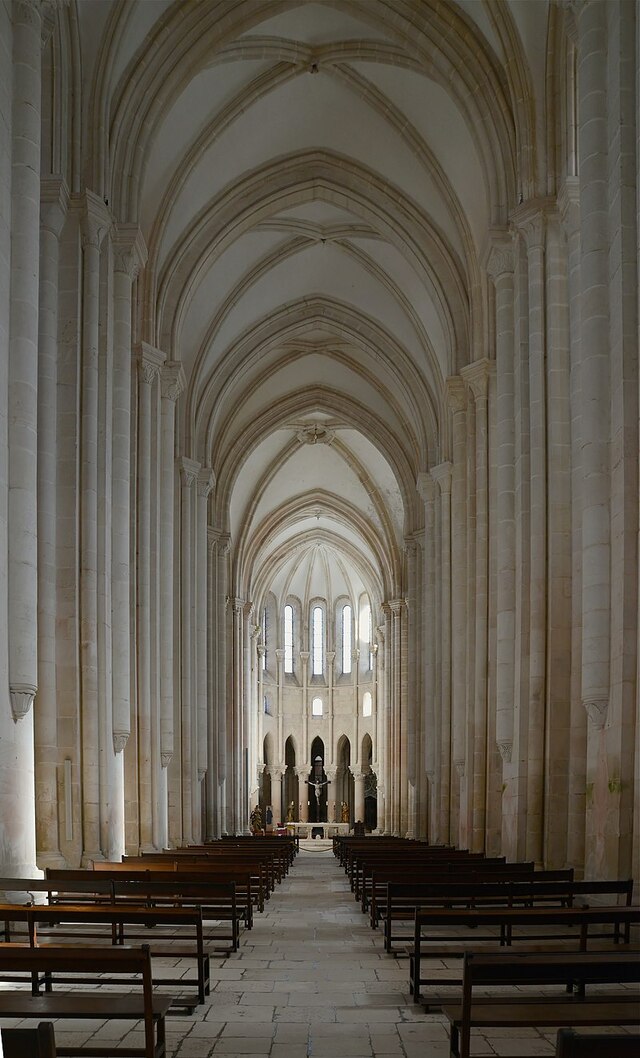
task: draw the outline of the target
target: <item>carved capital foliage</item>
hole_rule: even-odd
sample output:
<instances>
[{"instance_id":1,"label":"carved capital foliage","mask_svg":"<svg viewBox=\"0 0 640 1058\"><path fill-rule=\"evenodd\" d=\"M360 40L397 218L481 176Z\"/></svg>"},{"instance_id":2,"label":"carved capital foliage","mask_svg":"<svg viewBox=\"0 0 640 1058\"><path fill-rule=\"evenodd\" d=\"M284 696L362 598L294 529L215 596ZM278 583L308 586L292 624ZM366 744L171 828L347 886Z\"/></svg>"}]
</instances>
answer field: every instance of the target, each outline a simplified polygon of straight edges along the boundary
<instances>
[{"instance_id":1,"label":"carved capital foliage","mask_svg":"<svg viewBox=\"0 0 640 1058\"><path fill-rule=\"evenodd\" d=\"M326 651L326 659L329 665L333 664L335 660L336 652L334 651Z\"/></svg>"},{"instance_id":2,"label":"carved capital foliage","mask_svg":"<svg viewBox=\"0 0 640 1058\"><path fill-rule=\"evenodd\" d=\"M465 760L458 760L454 761L454 765L459 778L465 778Z\"/></svg>"},{"instance_id":3,"label":"carved capital foliage","mask_svg":"<svg viewBox=\"0 0 640 1058\"><path fill-rule=\"evenodd\" d=\"M504 740L497 743L498 747L503 763L511 763L512 757L512 741Z\"/></svg>"},{"instance_id":4,"label":"carved capital foliage","mask_svg":"<svg viewBox=\"0 0 640 1058\"><path fill-rule=\"evenodd\" d=\"M171 762L173 756L173 752L161 752L161 765L163 768L167 768Z\"/></svg>"},{"instance_id":5,"label":"carved capital foliage","mask_svg":"<svg viewBox=\"0 0 640 1058\"><path fill-rule=\"evenodd\" d=\"M183 486L187 488L191 488L197 480L198 473L200 469L200 464L186 457L180 457L179 461L179 468Z\"/></svg>"},{"instance_id":6,"label":"carved capital foliage","mask_svg":"<svg viewBox=\"0 0 640 1058\"><path fill-rule=\"evenodd\" d=\"M145 384L151 385L159 375L160 370L166 359L165 355L159 350L145 342L141 342L138 348L138 369L140 381Z\"/></svg>"},{"instance_id":7,"label":"carved capital foliage","mask_svg":"<svg viewBox=\"0 0 640 1058\"><path fill-rule=\"evenodd\" d=\"M222 533L218 536L217 543L218 556L225 557L229 555L231 548L231 536L227 533Z\"/></svg>"},{"instance_id":8,"label":"carved capital foliage","mask_svg":"<svg viewBox=\"0 0 640 1058\"><path fill-rule=\"evenodd\" d=\"M207 773L207 769L205 768L199 768L197 774L197 778L199 783L201 783L204 779Z\"/></svg>"},{"instance_id":9,"label":"carved capital foliage","mask_svg":"<svg viewBox=\"0 0 640 1058\"><path fill-rule=\"evenodd\" d=\"M81 213L81 237L83 249L90 247L99 250L104 238L112 225L112 218L110 212L103 201L97 195L87 190L79 201Z\"/></svg>"},{"instance_id":10,"label":"carved capital foliage","mask_svg":"<svg viewBox=\"0 0 640 1058\"><path fill-rule=\"evenodd\" d=\"M354 780L360 782L364 782L365 776L361 769L356 767L350 767L349 770Z\"/></svg>"},{"instance_id":11,"label":"carved capital foliage","mask_svg":"<svg viewBox=\"0 0 640 1058\"><path fill-rule=\"evenodd\" d=\"M56 238L60 237L69 206L69 190L64 180L58 176L49 176L41 178L40 224L43 229L52 233Z\"/></svg>"},{"instance_id":12,"label":"carved capital foliage","mask_svg":"<svg viewBox=\"0 0 640 1058\"><path fill-rule=\"evenodd\" d=\"M511 222L513 227L525 240L528 250L544 248L546 231L546 224L547 214L554 209L553 199L548 198L533 199L515 209L511 215Z\"/></svg>"},{"instance_id":13,"label":"carved capital foliage","mask_svg":"<svg viewBox=\"0 0 640 1058\"><path fill-rule=\"evenodd\" d=\"M487 258L486 265L487 273L495 284L503 277L512 276L514 271L514 263L513 240L506 232L499 235L494 236Z\"/></svg>"},{"instance_id":14,"label":"carved capital foliage","mask_svg":"<svg viewBox=\"0 0 640 1058\"><path fill-rule=\"evenodd\" d=\"M211 468L202 467L198 473L197 486L198 495L200 498L207 499L215 485L215 474Z\"/></svg>"},{"instance_id":15,"label":"carved capital foliage","mask_svg":"<svg viewBox=\"0 0 640 1058\"><path fill-rule=\"evenodd\" d=\"M436 466L431 468L431 475L437 483L440 489L441 494L449 494L451 491L451 482L453 466L451 462L446 461Z\"/></svg>"},{"instance_id":16,"label":"carved capital foliage","mask_svg":"<svg viewBox=\"0 0 640 1058\"><path fill-rule=\"evenodd\" d=\"M432 503L435 498L435 482L429 472L419 472L416 482L416 488L424 503Z\"/></svg>"},{"instance_id":17,"label":"carved capital foliage","mask_svg":"<svg viewBox=\"0 0 640 1058\"><path fill-rule=\"evenodd\" d=\"M467 402L467 391L463 380L460 375L454 375L447 378L445 384L446 403L453 414L466 411Z\"/></svg>"},{"instance_id":18,"label":"carved capital foliage","mask_svg":"<svg viewBox=\"0 0 640 1058\"><path fill-rule=\"evenodd\" d=\"M465 382L473 394L475 399L486 399L488 395L488 390L489 380L493 367L492 361L487 358L482 358L466 366L461 369L461 374Z\"/></svg>"},{"instance_id":19,"label":"carved capital foliage","mask_svg":"<svg viewBox=\"0 0 640 1058\"><path fill-rule=\"evenodd\" d=\"M113 229L112 240L114 259L114 271L125 273L131 281L136 277L147 261L147 248L141 231L136 224L116 224Z\"/></svg>"},{"instance_id":20,"label":"carved capital foliage","mask_svg":"<svg viewBox=\"0 0 640 1058\"><path fill-rule=\"evenodd\" d=\"M285 767L281 765L269 765L266 769L272 781L277 781L281 780L283 776L285 771Z\"/></svg>"},{"instance_id":21,"label":"carved capital foliage","mask_svg":"<svg viewBox=\"0 0 640 1058\"><path fill-rule=\"evenodd\" d=\"M608 699L592 699L583 700L583 705L590 721L595 728L600 730L604 728L607 718L609 702Z\"/></svg>"},{"instance_id":22,"label":"carved capital foliage","mask_svg":"<svg viewBox=\"0 0 640 1058\"><path fill-rule=\"evenodd\" d=\"M405 600L403 599L388 600L388 605L392 616L397 619L401 616L402 611L405 606Z\"/></svg>"},{"instance_id":23,"label":"carved capital foliage","mask_svg":"<svg viewBox=\"0 0 640 1058\"><path fill-rule=\"evenodd\" d=\"M118 754L124 751L129 738L129 732L118 732L114 731L112 736L113 746L115 754Z\"/></svg>"},{"instance_id":24,"label":"carved capital foliage","mask_svg":"<svg viewBox=\"0 0 640 1058\"><path fill-rule=\"evenodd\" d=\"M10 700L14 721L18 722L26 717L33 704L36 692L36 688L32 685L18 684L14 684L10 686Z\"/></svg>"},{"instance_id":25,"label":"carved capital foliage","mask_svg":"<svg viewBox=\"0 0 640 1058\"><path fill-rule=\"evenodd\" d=\"M162 398L175 402L183 391L186 385L186 378L183 366L179 361L165 361L160 370L161 392Z\"/></svg>"}]
</instances>

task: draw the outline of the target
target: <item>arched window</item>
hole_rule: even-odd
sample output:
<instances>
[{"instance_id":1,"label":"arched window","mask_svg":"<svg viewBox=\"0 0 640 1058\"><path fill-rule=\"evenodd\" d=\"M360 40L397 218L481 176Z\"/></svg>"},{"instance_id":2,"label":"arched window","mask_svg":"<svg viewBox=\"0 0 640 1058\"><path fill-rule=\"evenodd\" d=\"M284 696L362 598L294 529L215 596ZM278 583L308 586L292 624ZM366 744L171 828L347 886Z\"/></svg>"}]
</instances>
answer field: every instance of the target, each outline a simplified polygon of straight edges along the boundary
<instances>
[{"instance_id":1,"label":"arched window","mask_svg":"<svg viewBox=\"0 0 640 1058\"><path fill-rule=\"evenodd\" d=\"M323 630L324 618L323 610L321 606L314 606L312 612L312 675L322 675L324 670Z\"/></svg>"},{"instance_id":2,"label":"arched window","mask_svg":"<svg viewBox=\"0 0 640 1058\"><path fill-rule=\"evenodd\" d=\"M286 604L284 610L284 672L290 674L294 672L293 663L294 622L293 619L293 608L290 604Z\"/></svg>"},{"instance_id":3,"label":"arched window","mask_svg":"<svg viewBox=\"0 0 640 1058\"><path fill-rule=\"evenodd\" d=\"M351 673L352 665L352 607L347 604L342 607L341 624L342 658L342 670L343 674Z\"/></svg>"},{"instance_id":4,"label":"arched window","mask_svg":"<svg viewBox=\"0 0 640 1058\"><path fill-rule=\"evenodd\" d=\"M372 715L372 696L370 692L366 691L363 696L363 717L368 717Z\"/></svg>"},{"instance_id":5,"label":"arched window","mask_svg":"<svg viewBox=\"0 0 640 1058\"><path fill-rule=\"evenodd\" d=\"M321 717L323 714L323 703L321 697L314 697L312 700L312 716L317 717Z\"/></svg>"}]
</instances>

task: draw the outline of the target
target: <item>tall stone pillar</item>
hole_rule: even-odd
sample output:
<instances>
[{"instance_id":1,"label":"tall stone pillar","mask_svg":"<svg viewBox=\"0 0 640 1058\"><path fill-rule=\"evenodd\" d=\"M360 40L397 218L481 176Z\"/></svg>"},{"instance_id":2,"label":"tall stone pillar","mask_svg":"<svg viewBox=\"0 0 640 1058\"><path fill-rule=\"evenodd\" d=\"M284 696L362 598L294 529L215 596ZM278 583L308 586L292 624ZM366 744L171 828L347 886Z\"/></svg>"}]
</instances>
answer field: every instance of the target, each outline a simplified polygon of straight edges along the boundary
<instances>
[{"instance_id":1,"label":"tall stone pillar","mask_svg":"<svg viewBox=\"0 0 640 1058\"><path fill-rule=\"evenodd\" d=\"M219 807L218 812L220 832L232 832L230 828L230 798L228 782L229 736L227 704L227 637L226 600L228 595L230 539L229 534L219 534L216 545L216 573L215 596L216 617L215 662L216 687L215 702L215 714L218 736L217 758Z\"/></svg>"},{"instance_id":2,"label":"tall stone pillar","mask_svg":"<svg viewBox=\"0 0 640 1058\"><path fill-rule=\"evenodd\" d=\"M298 779L299 803L299 821L303 823L307 823L309 818L309 787L307 784L310 769L308 765L304 765L295 767L295 772Z\"/></svg>"},{"instance_id":3,"label":"tall stone pillar","mask_svg":"<svg viewBox=\"0 0 640 1058\"><path fill-rule=\"evenodd\" d=\"M391 620L390 638L391 688L390 698L391 704L391 733L390 744L392 748L391 777L392 796L390 805L393 833L400 836L405 834L407 820L403 813L403 806L406 811L406 782L405 777L406 755L406 717L404 716L402 686L403 626L403 613L405 606L404 599L395 599L388 602Z\"/></svg>"},{"instance_id":4,"label":"tall stone pillar","mask_svg":"<svg viewBox=\"0 0 640 1058\"><path fill-rule=\"evenodd\" d=\"M511 762L513 739L515 616L515 591L514 424L515 420L513 362L514 358L514 300L513 277L514 267L512 241L507 235L493 243L487 269L495 288L497 403L497 609L496 716L496 740L505 766ZM508 834L503 834L503 839L508 840Z\"/></svg>"},{"instance_id":5,"label":"tall stone pillar","mask_svg":"<svg viewBox=\"0 0 640 1058\"><path fill-rule=\"evenodd\" d=\"M83 866L90 860L102 858L100 839L100 724L98 697L98 505L99 334L100 247L112 220L101 200L87 190L83 203L82 230L83 265L82 290L83 317L82 322L80 460L81 497L80 502L80 567L82 756Z\"/></svg>"},{"instance_id":6,"label":"tall stone pillar","mask_svg":"<svg viewBox=\"0 0 640 1058\"><path fill-rule=\"evenodd\" d=\"M31 708L37 685L37 491L38 347L40 200L41 21L40 5L17 0L12 4L13 26L12 168L11 187L11 249L8 388L9 404L8 600L9 690L12 710L16 720L22 719ZM25 767L33 777L32 749ZM33 822L28 829L33 834Z\"/></svg>"},{"instance_id":7,"label":"tall stone pillar","mask_svg":"<svg viewBox=\"0 0 640 1058\"><path fill-rule=\"evenodd\" d=\"M423 625L422 648L424 663L423 683L425 700L419 763L419 768L425 772L426 786L418 824L418 832L433 843L436 839L437 818L436 797L437 786L436 781L436 681L435 648L436 633L435 578L435 508L436 486L430 473L420 472L417 481L417 489L425 505L425 522L423 556Z\"/></svg>"},{"instance_id":8,"label":"tall stone pillar","mask_svg":"<svg viewBox=\"0 0 640 1058\"><path fill-rule=\"evenodd\" d=\"M580 185L581 241L581 385L582 391L581 424L584 486L582 517L582 627L582 698L584 707L596 732L602 730L607 716L610 688L610 488L609 465L610 411L610 380L607 215L608 162L607 157L607 5L589 1L578 8L579 174Z\"/></svg>"},{"instance_id":9,"label":"tall stone pillar","mask_svg":"<svg viewBox=\"0 0 640 1058\"><path fill-rule=\"evenodd\" d=\"M267 767L267 771L270 776L271 782L271 792L273 820L274 827L283 822L282 807L282 781L285 769L283 765L272 765Z\"/></svg>"},{"instance_id":10,"label":"tall stone pillar","mask_svg":"<svg viewBox=\"0 0 640 1058\"><path fill-rule=\"evenodd\" d=\"M233 805L234 833L241 833L246 822L242 817L243 793L243 750L245 745L244 724L244 618L245 600L235 597L230 600L232 619L233 652L232 717L233 736L232 749L233 787ZM276 751L279 763L282 759L283 749L280 738L280 744Z\"/></svg>"},{"instance_id":11,"label":"tall stone pillar","mask_svg":"<svg viewBox=\"0 0 640 1058\"><path fill-rule=\"evenodd\" d=\"M570 460L571 470L571 514L570 539L571 561L571 619L570 719L567 806L567 865L577 866L584 864L585 832L587 717L582 701L582 495L584 485L582 468L580 359L581 355L580 326L581 288L580 273L580 214L578 177L566 177L558 202L567 246L568 264L568 303L569 307L571 444Z\"/></svg>"},{"instance_id":12,"label":"tall stone pillar","mask_svg":"<svg viewBox=\"0 0 640 1058\"><path fill-rule=\"evenodd\" d=\"M196 555L194 584L196 595L195 611L196 615L196 635L197 667L196 671L197 691L197 785L198 802L195 811L198 821L197 832L201 831L201 798L202 786L209 767L209 751L210 739L208 725L207 692L208 688L207 628L208 614L207 600L208 582L208 537L207 526L208 498L215 484L215 477L211 468L201 468L198 475L197 485L196 530ZM211 780L210 773L207 780Z\"/></svg>"},{"instance_id":13,"label":"tall stone pillar","mask_svg":"<svg viewBox=\"0 0 640 1058\"><path fill-rule=\"evenodd\" d=\"M337 769L337 765L325 765L325 771L329 785L327 787L327 822L339 822L341 813L336 787ZM310 794L312 788L308 787Z\"/></svg>"},{"instance_id":14,"label":"tall stone pillar","mask_svg":"<svg viewBox=\"0 0 640 1058\"><path fill-rule=\"evenodd\" d=\"M365 808L365 800L364 793L365 777L363 771L359 768L351 768L350 770L354 780L354 822L364 822Z\"/></svg>"},{"instance_id":15,"label":"tall stone pillar","mask_svg":"<svg viewBox=\"0 0 640 1058\"><path fill-rule=\"evenodd\" d=\"M153 781L154 760L152 730L151 668L151 525L152 391L165 358L161 352L142 342L138 363L137 503L137 642L138 768L140 831L140 851L151 851L155 848L153 823L155 803Z\"/></svg>"},{"instance_id":16,"label":"tall stone pillar","mask_svg":"<svg viewBox=\"0 0 640 1058\"><path fill-rule=\"evenodd\" d=\"M460 843L460 821L461 799L460 781L457 767L465 758L466 706L466 527L466 414L467 400L465 384L460 376L450 376L446 382L446 396L451 415L452 462L451 479L451 710L452 719L451 756L453 766L451 771L450 830L452 844Z\"/></svg>"},{"instance_id":17,"label":"tall stone pillar","mask_svg":"<svg viewBox=\"0 0 640 1058\"><path fill-rule=\"evenodd\" d=\"M192 843L195 839L193 827L194 809L194 794L197 784L196 718L197 684L194 669L194 611L195 603L193 577L195 541L194 536L194 493L200 464L183 456L180 462L181 480L181 585L182 620L181 649L182 661L181 702L181 716L180 720L181 742L182 839L185 844Z\"/></svg>"},{"instance_id":18,"label":"tall stone pillar","mask_svg":"<svg viewBox=\"0 0 640 1058\"><path fill-rule=\"evenodd\" d=\"M385 626L377 626L376 631L377 644L376 659L376 745L374 752L376 762L378 802L377 809L377 829L380 834L385 834L386 822L385 777L387 770L386 761L387 757L386 744L386 723L387 705L385 681L385 667L386 663L385 654Z\"/></svg>"},{"instance_id":19,"label":"tall stone pillar","mask_svg":"<svg viewBox=\"0 0 640 1058\"><path fill-rule=\"evenodd\" d=\"M34 717L37 819L36 841L39 867L62 867L66 864L59 848L57 776L58 757L56 683L56 496L58 292L59 239L68 209L68 189L59 177L48 177L41 182L40 280L38 378L38 685L37 704Z\"/></svg>"},{"instance_id":20,"label":"tall stone pillar","mask_svg":"<svg viewBox=\"0 0 640 1058\"><path fill-rule=\"evenodd\" d=\"M130 498L131 476L132 310L132 284L146 260L146 248L140 230L134 225L115 225L112 235L113 263L113 365L111 467L111 572L112 742L116 760L111 768L112 796L112 814L122 818L112 820L113 835L121 834L108 856L119 859L125 850L124 813L125 793L124 750L131 732L131 589L130 544L131 509Z\"/></svg>"},{"instance_id":21,"label":"tall stone pillar","mask_svg":"<svg viewBox=\"0 0 640 1058\"><path fill-rule=\"evenodd\" d=\"M168 768L174 755L174 550L175 468L175 431L176 403L185 385L184 369L180 363L173 361L165 361L160 370L161 400L161 415L160 466L161 480L160 511L160 701L160 742L161 768Z\"/></svg>"},{"instance_id":22,"label":"tall stone pillar","mask_svg":"<svg viewBox=\"0 0 640 1058\"><path fill-rule=\"evenodd\" d=\"M530 536L529 541L530 571L529 604L529 661L527 802L525 856L538 864L542 863L543 811L544 742L546 705L547 565L547 460L546 330L545 251L547 202L535 201L519 208L513 216L514 223L521 233L526 246L528 283L529 451Z\"/></svg>"},{"instance_id":23,"label":"tall stone pillar","mask_svg":"<svg viewBox=\"0 0 640 1058\"><path fill-rule=\"evenodd\" d=\"M405 543L407 566L407 590L406 594L407 614L407 657L412 660L406 664L407 680L406 758L405 779L407 786L407 836L412 838L416 837L416 826L417 746L417 733L420 729L421 683L418 661L421 632L421 586L418 572L421 558L418 541L409 538Z\"/></svg>"},{"instance_id":24,"label":"tall stone pillar","mask_svg":"<svg viewBox=\"0 0 640 1058\"><path fill-rule=\"evenodd\" d=\"M450 827L451 754L452 744L451 719L451 500L452 463L445 462L431 469L432 476L439 486L440 518L440 567L438 571L440 584L440 618L439 622L440 642L440 697L438 705L440 712L440 736L439 803L438 808L439 822L438 831L443 842L451 841Z\"/></svg>"},{"instance_id":25,"label":"tall stone pillar","mask_svg":"<svg viewBox=\"0 0 640 1058\"><path fill-rule=\"evenodd\" d=\"M488 385L491 366L488 360L480 360L463 369L462 374L474 394L476 431L475 442L475 610L473 711L473 782L471 847L473 851L483 851L485 838L487 776L487 676L488 654Z\"/></svg>"}]
</instances>

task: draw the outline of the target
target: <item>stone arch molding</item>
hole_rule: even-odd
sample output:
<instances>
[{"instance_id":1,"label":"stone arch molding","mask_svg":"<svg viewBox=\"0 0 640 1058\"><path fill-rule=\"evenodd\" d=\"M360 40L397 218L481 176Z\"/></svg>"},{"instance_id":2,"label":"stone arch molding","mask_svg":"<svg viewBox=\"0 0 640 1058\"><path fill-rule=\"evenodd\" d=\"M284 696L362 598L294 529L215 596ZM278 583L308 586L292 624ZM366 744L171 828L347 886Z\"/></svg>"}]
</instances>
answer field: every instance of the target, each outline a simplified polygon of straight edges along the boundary
<instances>
[{"instance_id":1,"label":"stone arch molding","mask_svg":"<svg viewBox=\"0 0 640 1058\"><path fill-rule=\"evenodd\" d=\"M230 8L207 4L171 5L157 21L141 48L133 55L117 86L111 83L111 73L129 14L126 3L121 0L112 13L107 34L110 44L94 84L90 127L99 130L92 143L92 173L102 195L110 191L121 217L136 221L146 158L163 116L183 89L183 70L189 69L191 78L214 61L228 61L228 50L242 34L285 9L300 5L286 0L264 0L258 8L245 0L239 0ZM502 222L514 184L513 174L518 148L515 124L530 114L526 107L513 107L526 84L511 84L486 41L469 32L470 20L454 3L424 3L419 13L409 0L397 0L391 12L383 0L340 0L340 6L361 22L387 34L394 43L378 46L366 40L375 60L388 62L391 48L400 52L396 61L414 65L451 93L478 145L492 204L504 215L492 218L494 223ZM270 42L273 58L304 66L331 61L326 54L312 55L308 49ZM266 46L259 40L240 41L238 47L255 50Z\"/></svg>"},{"instance_id":2,"label":"stone arch molding","mask_svg":"<svg viewBox=\"0 0 640 1058\"><path fill-rule=\"evenodd\" d=\"M325 150L308 150L278 158L252 171L243 179L235 182L204 207L171 250L160 268L160 261L148 259L147 299L155 308L155 332L161 349L180 348L182 324L195 291L213 262L242 234L281 211L313 201L321 201L345 206L399 251L419 277L435 306L447 343L448 373L454 373L457 360L468 351L470 329L468 296L462 263L444 236L420 207L397 188L371 170L338 153Z\"/></svg>"}]
</instances>

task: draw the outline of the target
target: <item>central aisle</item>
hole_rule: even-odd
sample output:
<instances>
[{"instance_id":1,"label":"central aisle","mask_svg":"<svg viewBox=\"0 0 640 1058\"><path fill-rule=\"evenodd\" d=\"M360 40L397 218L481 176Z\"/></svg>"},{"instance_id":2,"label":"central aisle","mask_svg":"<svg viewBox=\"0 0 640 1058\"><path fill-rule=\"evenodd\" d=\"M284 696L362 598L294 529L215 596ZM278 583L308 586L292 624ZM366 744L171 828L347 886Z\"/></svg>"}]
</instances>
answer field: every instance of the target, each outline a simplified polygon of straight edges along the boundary
<instances>
[{"instance_id":1,"label":"central aisle","mask_svg":"<svg viewBox=\"0 0 640 1058\"><path fill-rule=\"evenodd\" d=\"M168 1055L202 1058L211 1055L267 1055L271 1058L348 1058L352 1056L404 1056L408 1058L449 1058L448 1028L442 1015L427 1015L412 1003L407 991L408 961L383 954L381 931L371 931L329 846L324 852L316 848L301 850L287 878L270 898L264 914L256 916L253 930L242 933L240 952L222 961L212 960L212 994L196 1014L196 1020L171 1017L168 1021ZM519 1042L522 1055L553 1055L554 1049L542 1035L530 1029ZM493 1055L514 1042L506 1039L478 1040L478 1051Z\"/></svg>"}]
</instances>

